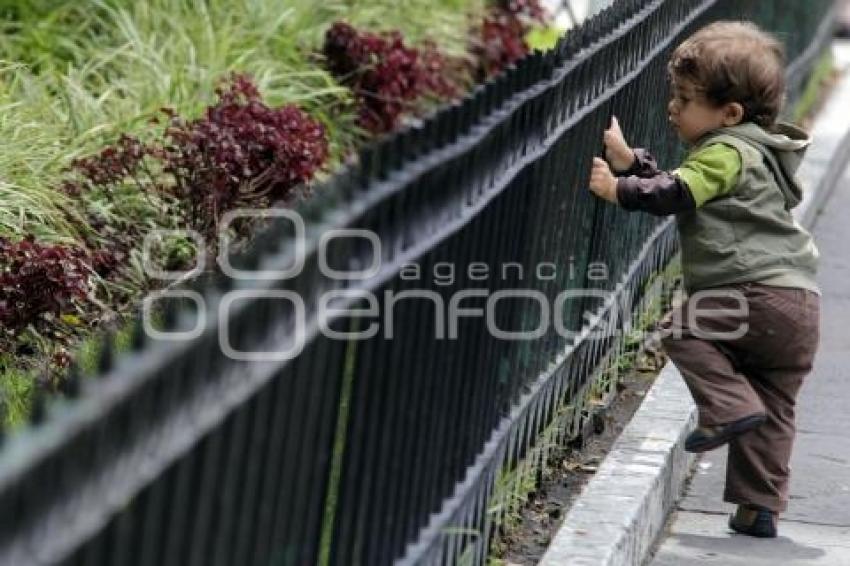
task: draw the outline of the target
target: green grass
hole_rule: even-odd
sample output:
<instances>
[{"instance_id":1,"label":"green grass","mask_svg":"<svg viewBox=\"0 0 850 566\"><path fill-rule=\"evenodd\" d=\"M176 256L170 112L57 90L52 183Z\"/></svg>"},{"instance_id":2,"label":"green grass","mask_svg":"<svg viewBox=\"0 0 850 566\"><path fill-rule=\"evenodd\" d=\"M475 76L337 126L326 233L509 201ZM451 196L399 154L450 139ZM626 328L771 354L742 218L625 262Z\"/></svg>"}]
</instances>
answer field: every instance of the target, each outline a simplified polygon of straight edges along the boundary
<instances>
[{"instance_id":1,"label":"green grass","mask_svg":"<svg viewBox=\"0 0 850 566\"><path fill-rule=\"evenodd\" d=\"M6 357L0 355L0 374L2 378L0 382L0 428L10 428L18 426L25 421L29 412L31 395L34 384L33 376L23 370L17 369L12 361Z\"/></svg>"},{"instance_id":2,"label":"green grass","mask_svg":"<svg viewBox=\"0 0 850 566\"><path fill-rule=\"evenodd\" d=\"M43 156L58 165L66 163L70 154L85 152L122 132L148 130L147 118L165 105L192 116L214 100L215 83L234 70L253 74L269 104L297 103L327 125L335 157L357 139L349 92L337 84L319 65L315 55L330 24L338 18L372 30L400 29L413 43L432 37L444 51L457 55L465 53L468 20L463 14L480 12L483 0L347 0L332 0L320 3L309 0L212 0L204 1L170 0L130 1L84 0L77 2L36 2L36 8L16 12L18 20L2 22L7 34L0 46L0 59L14 66L13 74L22 76L10 93L29 114L41 114L32 123L54 127L40 134L45 141L62 140L61 146Z\"/></svg>"},{"instance_id":3,"label":"green grass","mask_svg":"<svg viewBox=\"0 0 850 566\"><path fill-rule=\"evenodd\" d=\"M91 153L123 132L142 134L153 130L147 120L165 105L192 117L214 101L214 89L219 80L234 70L254 75L269 104L296 103L323 122L329 132L333 164L360 139L348 90L341 87L322 69L315 55L330 24L340 18L373 30L400 29L414 42L433 37L445 51L457 55L465 52L468 21L464 14L480 12L484 0L359 0L316 2L309 0L225 0L155 0L139 2L113 0L39 1L26 3L0 2L0 26L5 36L0 45L0 185L4 190L0 220L0 235L17 236L27 231L49 240L59 241L77 237L80 229L67 215L68 203L51 191L62 171L74 157Z\"/></svg>"}]
</instances>

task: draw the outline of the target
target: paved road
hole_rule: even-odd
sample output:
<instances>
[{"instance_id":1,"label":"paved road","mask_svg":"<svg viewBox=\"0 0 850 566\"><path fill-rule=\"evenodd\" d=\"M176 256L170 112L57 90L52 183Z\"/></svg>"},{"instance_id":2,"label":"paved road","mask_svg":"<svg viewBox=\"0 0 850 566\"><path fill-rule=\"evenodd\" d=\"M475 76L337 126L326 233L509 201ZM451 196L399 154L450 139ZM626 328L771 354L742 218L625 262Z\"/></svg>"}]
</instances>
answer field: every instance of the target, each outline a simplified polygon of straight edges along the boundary
<instances>
[{"instance_id":1,"label":"paved road","mask_svg":"<svg viewBox=\"0 0 850 566\"><path fill-rule=\"evenodd\" d=\"M788 512L781 517L779 538L775 540L760 540L732 533L726 526L727 517L734 506L722 502L725 449L709 453L700 460L694 479L673 520L671 530L651 564L655 566L679 566L697 564L732 566L791 565L850 566L850 328L850 169L848 169L815 225L814 234L822 256L818 278L822 289L822 341L813 372L807 379L799 399L798 435L792 459L791 499Z\"/></svg>"}]
</instances>

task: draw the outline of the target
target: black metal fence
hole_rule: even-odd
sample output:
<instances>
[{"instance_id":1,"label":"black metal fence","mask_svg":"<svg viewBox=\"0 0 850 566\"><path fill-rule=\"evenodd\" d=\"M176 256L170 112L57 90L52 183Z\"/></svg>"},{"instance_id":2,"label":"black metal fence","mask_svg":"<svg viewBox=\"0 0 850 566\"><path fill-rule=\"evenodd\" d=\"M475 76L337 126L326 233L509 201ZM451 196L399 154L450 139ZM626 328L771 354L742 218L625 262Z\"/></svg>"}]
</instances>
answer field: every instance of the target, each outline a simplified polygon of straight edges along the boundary
<instances>
[{"instance_id":1,"label":"black metal fence","mask_svg":"<svg viewBox=\"0 0 850 566\"><path fill-rule=\"evenodd\" d=\"M625 0L574 30L550 53L533 55L451 108L363 152L359 164L340 173L297 209L307 226L301 251L290 218L272 220L249 252L231 259L240 270L281 269L303 260L303 268L293 277L235 279L217 274L192 287L199 309L170 307L165 318L170 332L187 332L203 310L206 318L191 339L150 339L139 322L130 353L115 353L107 336L100 377L83 380L72 398L49 403L33 426L5 440L0 460L0 564L166 565L484 563L495 515L488 510L499 471L513 467L565 403L618 351L650 280L677 251L671 221L622 211L588 194L586 183L591 157L600 153L601 131L615 112L633 144L651 146L666 166L681 152L666 124L665 60L678 41L707 22L723 18L750 18L781 35L789 49L791 93L794 97L829 37L830 1ZM332 306L339 309L323 319L320 306L329 293L348 293ZM302 352L292 358L245 355L299 347ZM368 239L338 230L359 229L378 236L380 251ZM328 276L331 271L371 271L365 278ZM512 340L492 330L527 333L535 339ZM342 338L329 333L366 332L366 336ZM590 288L598 294L560 295Z\"/></svg>"}]
</instances>

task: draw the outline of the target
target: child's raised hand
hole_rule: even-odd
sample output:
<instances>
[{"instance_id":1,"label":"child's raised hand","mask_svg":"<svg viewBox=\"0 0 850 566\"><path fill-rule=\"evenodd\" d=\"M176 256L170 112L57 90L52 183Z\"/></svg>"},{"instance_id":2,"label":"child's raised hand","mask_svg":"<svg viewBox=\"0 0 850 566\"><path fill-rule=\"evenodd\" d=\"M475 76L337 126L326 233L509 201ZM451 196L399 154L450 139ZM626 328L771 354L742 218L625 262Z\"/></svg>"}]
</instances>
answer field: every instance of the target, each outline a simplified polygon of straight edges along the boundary
<instances>
[{"instance_id":1,"label":"child's raised hand","mask_svg":"<svg viewBox=\"0 0 850 566\"><path fill-rule=\"evenodd\" d=\"M592 192L598 196L614 204L618 204L617 193L617 179L612 173L607 162L600 158L594 156L589 186Z\"/></svg>"},{"instance_id":2,"label":"child's raised hand","mask_svg":"<svg viewBox=\"0 0 850 566\"><path fill-rule=\"evenodd\" d=\"M606 150L606 159L611 165L614 171L619 173L627 171L632 165L635 158L632 150L625 141L623 134L616 117L612 117L611 125L604 133L603 138Z\"/></svg>"}]
</instances>

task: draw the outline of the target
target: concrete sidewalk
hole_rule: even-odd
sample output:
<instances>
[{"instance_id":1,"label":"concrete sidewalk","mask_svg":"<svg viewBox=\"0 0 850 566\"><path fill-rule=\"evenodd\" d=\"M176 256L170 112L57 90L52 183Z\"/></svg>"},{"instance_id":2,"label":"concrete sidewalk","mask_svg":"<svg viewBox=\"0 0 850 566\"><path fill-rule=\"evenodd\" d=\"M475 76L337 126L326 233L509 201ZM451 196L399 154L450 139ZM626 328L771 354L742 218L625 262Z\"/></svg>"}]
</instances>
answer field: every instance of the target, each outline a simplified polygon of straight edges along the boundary
<instances>
[{"instance_id":1,"label":"concrete sidewalk","mask_svg":"<svg viewBox=\"0 0 850 566\"><path fill-rule=\"evenodd\" d=\"M850 317L850 173L848 168L831 195L813 231L821 253L821 263L818 277L822 290L822 339L814 370L803 387L798 408L798 434L792 459L791 499L788 512L781 517L778 540L761 540L733 533L725 526L733 506L722 502L726 449L721 449L704 455L697 463L697 471L686 494L672 518L670 530L650 564L654 566L678 566L695 564L738 565L815 565L850 566L850 410L850 333L847 328Z\"/></svg>"}]
</instances>

